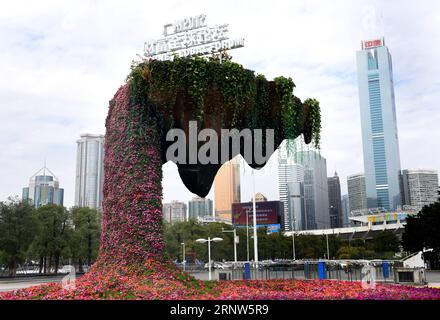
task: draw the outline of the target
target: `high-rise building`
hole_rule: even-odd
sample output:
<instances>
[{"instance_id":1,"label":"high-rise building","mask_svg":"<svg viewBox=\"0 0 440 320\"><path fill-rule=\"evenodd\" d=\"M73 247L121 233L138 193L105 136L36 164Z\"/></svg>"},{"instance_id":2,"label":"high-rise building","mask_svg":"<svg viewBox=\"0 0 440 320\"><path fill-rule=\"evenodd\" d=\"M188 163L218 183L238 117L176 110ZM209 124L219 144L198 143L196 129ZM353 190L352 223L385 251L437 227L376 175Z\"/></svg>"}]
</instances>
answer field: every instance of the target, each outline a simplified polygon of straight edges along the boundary
<instances>
[{"instance_id":1,"label":"high-rise building","mask_svg":"<svg viewBox=\"0 0 440 320\"><path fill-rule=\"evenodd\" d=\"M396 210L401 204L401 194L399 176L401 168L400 160L393 79L392 58L383 38L376 40L362 42L362 50L357 52L357 60L358 78L362 133L367 203L367 208L383 208L387 210Z\"/></svg>"},{"instance_id":2,"label":"high-rise building","mask_svg":"<svg viewBox=\"0 0 440 320\"><path fill-rule=\"evenodd\" d=\"M259 193L256 193L255 197L255 201L258 202L264 202L268 201L266 197L261 193L257 192ZM251 202L253 202L253 198L252 197Z\"/></svg>"},{"instance_id":3,"label":"high-rise building","mask_svg":"<svg viewBox=\"0 0 440 320\"><path fill-rule=\"evenodd\" d=\"M304 166L304 183L305 217L304 225L306 230L323 229L327 229L331 228L329 209L329 201L326 160L320 153L313 150L301 151L299 159L303 159L301 164Z\"/></svg>"},{"instance_id":4,"label":"high-rise building","mask_svg":"<svg viewBox=\"0 0 440 320\"><path fill-rule=\"evenodd\" d=\"M351 216L351 212L354 211L364 210L367 209L366 187L365 182L365 178L364 174L358 174L352 175L347 177L348 194L349 202L349 216Z\"/></svg>"},{"instance_id":5,"label":"high-rise building","mask_svg":"<svg viewBox=\"0 0 440 320\"><path fill-rule=\"evenodd\" d=\"M63 206L64 190L65 189L59 188L59 181L53 173L45 166L30 178L29 185L28 187L23 188L22 197L23 201L28 201L32 204L37 208L45 205L52 204Z\"/></svg>"},{"instance_id":6,"label":"high-rise building","mask_svg":"<svg viewBox=\"0 0 440 320\"><path fill-rule=\"evenodd\" d=\"M189 219L195 219L207 217L212 217L213 207L213 201L207 198L195 197L188 203L188 213Z\"/></svg>"},{"instance_id":7,"label":"high-rise building","mask_svg":"<svg viewBox=\"0 0 440 320\"><path fill-rule=\"evenodd\" d=\"M343 226L343 215L342 211L341 192L340 181L339 177L336 172L334 176L328 178L328 182L329 204L329 209L331 228L339 228Z\"/></svg>"},{"instance_id":8,"label":"high-rise building","mask_svg":"<svg viewBox=\"0 0 440 320\"><path fill-rule=\"evenodd\" d=\"M183 222L188 220L187 213L187 206L185 203L174 200L170 202L172 203L164 203L163 206L163 216L165 220L166 221L171 224L173 224L177 222Z\"/></svg>"},{"instance_id":9,"label":"high-rise building","mask_svg":"<svg viewBox=\"0 0 440 320\"><path fill-rule=\"evenodd\" d=\"M402 170L402 189L403 205L414 207L419 210L426 206L436 202L438 199L438 187L439 183L438 172L435 170Z\"/></svg>"},{"instance_id":10,"label":"high-rise building","mask_svg":"<svg viewBox=\"0 0 440 320\"><path fill-rule=\"evenodd\" d=\"M284 225L285 231L292 231L292 228L297 231L306 229L305 224L304 181L304 167L299 164L295 164L287 158L279 157L278 174L278 180L279 200L283 203L284 211Z\"/></svg>"},{"instance_id":11,"label":"high-rise building","mask_svg":"<svg viewBox=\"0 0 440 320\"><path fill-rule=\"evenodd\" d=\"M342 206L343 224L343 227L348 227L350 226L350 222L349 218L350 216L349 197L348 195L343 195L342 198L341 202Z\"/></svg>"},{"instance_id":12,"label":"high-rise building","mask_svg":"<svg viewBox=\"0 0 440 320\"><path fill-rule=\"evenodd\" d=\"M240 167L237 158L234 159L226 163L221 167L216 176L214 181L215 195L215 217L225 221L232 222L232 204L241 202L240 185Z\"/></svg>"},{"instance_id":13,"label":"high-rise building","mask_svg":"<svg viewBox=\"0 0 440 320\"><path fill-rule=\"evenodd\" d=\"M82 207L87 207L99 210L102 210L103 188L104 166L103 167L104 157L104 135L88 134L83 134L77 142L76 182L75 183L75 206Z\"/></svg>"}]
</instances>

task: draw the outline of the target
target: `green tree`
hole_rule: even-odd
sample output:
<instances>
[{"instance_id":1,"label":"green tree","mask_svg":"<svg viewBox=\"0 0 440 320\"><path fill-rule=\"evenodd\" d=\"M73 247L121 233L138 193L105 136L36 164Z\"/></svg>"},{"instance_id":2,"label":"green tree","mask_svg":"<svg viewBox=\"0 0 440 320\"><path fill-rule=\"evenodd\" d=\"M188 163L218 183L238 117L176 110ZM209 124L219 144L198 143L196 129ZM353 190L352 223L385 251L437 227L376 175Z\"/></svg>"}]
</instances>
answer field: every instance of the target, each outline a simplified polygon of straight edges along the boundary
<instances>
[{"instance_id":1,"label":"green tree","mask_svg":"<svg viewBox=\"0 0 440 320\"><path fill-rule=\"evenodd\" d=\"M69 247L69 242L71 239L72 229L69 212L65 207L54 205L46 205L37 209L37 215L39 231L33 247L34 252L39 256L40 264L40 272L48 273L53 270L55 274L58 272L62 255Z\"/></svg>"},{"instance_id":2,"label":"green tree","mask_svg":"<svg viewBox=\"0 0 440 320\"><path fill-rule=\"evenodd\" d=\"M400 242L398 237L392 232L388 230L377 234L372 241L374 251L378 253L383 253L390 252L395 253L399 251L399 246Z\"/></svg>"},{"instance_id":3,"label":"green tree","mask_svg":"<svg viewBox=\"0 0 440 320\"><path fill-rule=\"evenodd\" d=\"M36 219L34 209L29 203L20 201L16 198L9 198L8 202L0 202L0 258L5 265L7 265L9 271L9 275L13 276L14 275L19 264L25 262L27 256L27 252L34 238L36 231Z\"/></svg>"},{"instance_id":4,"label":"green tree","mask_svg":"<svg viewBox=\"0 0 440 320\"><path fill-rule=\"evenodd\" d=\"M100 216L97 210L88 208L80 208L76 207L71 209L71 217L74 229L72 233L72 240L70 246L73 260L77 262L79 268L79 272L83 272L83 265L85 261L89 267L95 261L99 250L100 234Z\"/></svg>"},{"instance_id":5,"label":"green tree","mask_svg":"<svg viewBox=\"0 0 440 320\"><path fill-rule=\"evenodd\" d=\"M357 259L361 257L362 256L361 252L360 247L346 246L344 246L340 248L337 253L337 258L340 259L344 260L351 259Z\"/></svg>"},{"instance_id":6,"label":"green tree","mask_svg":"<svg viewBox=\"0 0 440 320\"><path fill-rule=\"evenodd\" d=\"M427 249L431 249L438 254L440 253L440 198L439 201L429 206L425 206L416 216L407 218L405 229L402 238L402 243L404 250L414 253Z\"/></svg>"}]
</instances>

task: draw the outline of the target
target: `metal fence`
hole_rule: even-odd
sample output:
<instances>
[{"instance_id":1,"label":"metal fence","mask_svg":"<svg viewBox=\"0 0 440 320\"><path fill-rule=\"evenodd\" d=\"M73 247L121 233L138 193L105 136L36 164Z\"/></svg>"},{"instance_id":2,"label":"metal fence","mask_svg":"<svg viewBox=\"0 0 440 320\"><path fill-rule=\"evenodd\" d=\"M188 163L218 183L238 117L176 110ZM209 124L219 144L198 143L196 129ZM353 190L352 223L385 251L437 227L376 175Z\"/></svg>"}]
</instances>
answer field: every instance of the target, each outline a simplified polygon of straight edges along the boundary
<instances>
[{"instance_id":1,"label":"metal fence","mask_svg":"<svg viewBox=\"0 0 440 320\"><path fill-rule=\"evenodd\" d=\"M395 269L401 266L401 263L397 261L378 261L374 262L358 261L325 261L323 270L319 271L319 261L297 261L293 263L267 264L262 264L257 267L251 267L249 271L249 279L256 280L289 279L305 280L322 279L346 281L360 281L364 278L363 269L367 264L374 268L376 281L381 282L394 282L394 277ZM242 280L246 278L244 265L242 263L238 265L233 265L229 268L213 269L214 278L222 278L225 280ZM201 265L188 265L184 266L186 271L196 277L201 278L207 272L207 268Z\"/></svg>"}]
</instances>

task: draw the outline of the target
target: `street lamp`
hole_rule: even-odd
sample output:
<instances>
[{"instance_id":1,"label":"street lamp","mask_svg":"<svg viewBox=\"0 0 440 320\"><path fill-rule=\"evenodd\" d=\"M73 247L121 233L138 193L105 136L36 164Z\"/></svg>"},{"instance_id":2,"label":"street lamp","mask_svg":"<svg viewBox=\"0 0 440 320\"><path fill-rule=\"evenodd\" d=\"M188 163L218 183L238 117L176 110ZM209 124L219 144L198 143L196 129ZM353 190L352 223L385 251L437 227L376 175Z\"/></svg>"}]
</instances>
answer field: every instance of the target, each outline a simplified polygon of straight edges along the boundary
<instances>
[{"instance_id":1,"label":"street lamp","mask_svg":"<svg viewBox=\"0 0 440 320\"><path fill-rule=\"evenodd\" d=\"M327 260L330 260L330 251L329 247L328 232L327 233L324 229L323 234L323 236L325 232L326 239L327 251ZM328 226L328 223L329 222L317 219L316 220L317 222L321 222L325 224L324 227L324 228ZM334 228L331 227L331 224L328 229L325 230L332 230L333 228L333 235L334 233Z\"/></svg>"},{"instance_id":2,"label":"street lamp","mask_svg":"<svg viewBox=\"0 0 440 320\"><path fill-rule=\"evenodd\" d=\"M330 260L329 244L328 237L328 233L326 233L326 237L327 249L327 260Z\"/></svg>"},{"instance_id":3,"label":"street lamp","mask_svg":"<svg viewBox=\"0 0 440 320\"><path fill-rule=\"evenodd\" d=\"M246 211L246 225L247 241L247 260L245 261L249 262L250 258L249 249L249 212Z\"/></svg>"},{"instance_id":4,"label":"street lamp","mask_svg":"<svg viewBox=\"0 0 440 320\"><path fill-rule=\"evenodd\" d=\"M183 271L187 270L186 269L185 267L186 265L185 248L185 243L182 242L181 244L183 248L183 258L182 262L183 266Z\"/></svg>"},{"instance_id":5,"label":"street lamp","mask_svg":"<svg viewBox=\"0 0 440 320\"><path fill-rule=\"evenodd\" d=\"M235 266L237 263L237 249L236 244L237 246L237 240L236 229L230 230L224 230L222 227L222 232L225 233L231 233L232 231L234 238L234 260Z\"/></svg>"},{"instance_id":6,"label":"street lamp","mask_svg":"<svg viewBox=\"0 0 440 320\"><path fill-rule=\"evenodd\" d=\"M257 226L256 206L255 181L254 170L252 170L253 184L253 195L254 193L253 202L253 225L254 231L253 229L254 241L254 259L256 266L257 270L258 268L258 264L259 260L258 255L258 245Z\"/></svg>"},{"instance_id":7,"label":"street lamp","mask_svg":"<svg viewBox=\"0 0 440 320\"><path fill-rule=\"evenodd\" d=\"M208 239L197 239L196 242L201 243L208 243L208 262L209 276L209 280L212 280L211 267L211 242L220 242L224 240L221 238L215 238L211 239L209 236Z\"/></svg>"},{"instance_id":8,"label":"street lamp","mask_svg":"<svg viewBox=\"0 0 440 320\"><path fill-rule=\"evenodd\" d=\"M296 221L294 217L292 220L292 243L293 257L293 261L297 260L296 259L295 241L295 235Z\"/></svg>"}]
</instances>

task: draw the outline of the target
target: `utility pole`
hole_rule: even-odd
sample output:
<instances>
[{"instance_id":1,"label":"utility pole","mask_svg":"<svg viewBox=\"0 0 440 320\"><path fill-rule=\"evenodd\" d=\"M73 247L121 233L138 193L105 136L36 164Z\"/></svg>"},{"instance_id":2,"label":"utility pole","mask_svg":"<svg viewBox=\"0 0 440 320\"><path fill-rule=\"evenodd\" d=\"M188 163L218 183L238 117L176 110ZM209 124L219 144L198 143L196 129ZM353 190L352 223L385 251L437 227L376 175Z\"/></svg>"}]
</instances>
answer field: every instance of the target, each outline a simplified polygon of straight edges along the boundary
<instances>
[{"instance_id":1,"label":"utility pole","mask_svg":"<svg viewBox=\"0 0 440 320\"><path fill-rule=\"evenodd\" d=\"M254 239L254 260L256 264L257 269L258 267L258 247L257 228L257 223L256 210L255 183L255 179L254 172L255 170L252 171L253 175L253 195L254 193L253 200L253 223L254 231L253 229Z\"/></svg>"},{"instance_id":2,"label":"utility pole","mask_svg":"<svg viewBox=\"0 0 440 320\"><path fill-rule=\"evenodd\" d=\"M329 247L328 235L326 232L326 236L327 250L327 259L330 260Z\"/></svg>"},{"instance_id":3,"label":"utility pole","mask_svg":"<svg viewBox=\"0 0 440 320\"><path fill-rule=\"evenodd\" d=\"M295 241L295 228L294 226L295 222L295 218L293 218L292 221L292 242L293 258L294 262L296 259Z\"/></svg>"},{"instance_id":4,"label":"utility pole","mask_svg":"<svg viewBox=\"0 0 440 320\"><path fill-rule=\"evenodd\" d=\"M247 241L247 262L251 261L250 260L249 247L249 212L246 211L246 225Z\"/></svg>"},{"instance_id":5,"label":"utility pole","mask_svg":"<svg viewBox=\"0 0 440 320\"><path fill-rule=\"evenodd\" d=\"M183 247L183 258L182 262L183 266L183 271L186 271L186 260L185 243L182 242L181 244Z\"/></svg>"},{"instance_id":6,"label":"utility pole","mask_svg":"<svg viewBox=\"0 0 440 320\"><path fill-rule=\"evenodd\" d=\"M230 230L226 230L222 229L222 232L225 233L231 233L232 231L234 239L233 242L234 240L234 261L236 265L237 263L237 243L236 239L237 241L236 229Z\"/></svg>"},{"instance_id":7,"label":"utility pole","mask_svg":"<svg viewBox=\"0 0 440 320\"><path fill-rule=\"evenodd\" d=\"M211 258L211 242L219 242L224 240L221 238L215 238L211 239L209 236L208 239L203 239L203 238L195 240L197 241L195 242L202 243L208 243L208 263L209 281L213 280L212 279L212 275Z\"/></svg>"}]
</instances>

